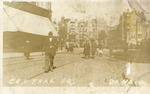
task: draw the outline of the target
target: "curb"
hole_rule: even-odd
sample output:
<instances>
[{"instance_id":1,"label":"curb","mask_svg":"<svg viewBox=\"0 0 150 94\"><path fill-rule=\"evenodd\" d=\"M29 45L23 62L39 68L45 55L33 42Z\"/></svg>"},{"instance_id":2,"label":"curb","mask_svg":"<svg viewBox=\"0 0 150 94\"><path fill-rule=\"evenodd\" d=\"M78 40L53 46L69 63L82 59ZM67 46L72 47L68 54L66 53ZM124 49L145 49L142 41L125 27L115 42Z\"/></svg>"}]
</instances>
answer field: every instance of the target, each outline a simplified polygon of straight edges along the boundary
<instances>
[{"instance_id":1,"label":"curb","mask_svg":"<svg viewBox=\"0 0 150 94\"><path fill-rule=\"evenodd\" d=\"M3 60L5 60L5 59L24 58L24 56L23 55L22 56L8 57L5 58L3 57ZM42 56L42 52L39 53L39 54L30 55L31 58L32 56L40 56L41 55ZM65 53L65 51L62 51L62 52L56 52L56 54L61 54L61 53ZM23 53L22 53L23 54Z\"/></svg>"}]
</instances>

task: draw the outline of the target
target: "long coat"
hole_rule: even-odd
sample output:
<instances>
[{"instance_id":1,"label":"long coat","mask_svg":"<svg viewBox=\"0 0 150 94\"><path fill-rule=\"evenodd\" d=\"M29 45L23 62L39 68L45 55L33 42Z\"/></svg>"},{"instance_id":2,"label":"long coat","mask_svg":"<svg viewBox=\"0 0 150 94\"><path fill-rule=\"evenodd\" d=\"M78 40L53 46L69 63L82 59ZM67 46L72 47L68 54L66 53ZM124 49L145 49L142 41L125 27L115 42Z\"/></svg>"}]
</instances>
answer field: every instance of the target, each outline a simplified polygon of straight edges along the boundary
<instances>
[{"instance_id":1,"label":"long coat","mask_svg":"<svg viewBox=\"0 0 150 94\"><path fill-rule=\"evenodd\" d=\"M31 47L32 49L31 43L24 43L23 48L23 52L26 53L30 53L31 51Z\"/></svg>"},{"instance_id":2,"label":"long coat","mask_svg":"<svg viewBox=\"0 0 150 94\"><path fill-rule=\"evenodd\" d=\"M45 54L50 54L54 56L56 55L57 43L57 39L53 37L52 36L52 40L50 42L49 37L47 37L44 42L44 50Z\"/></svg>"},{"instance_id":3,"label":"long coat","mask_svg":"<svg viewBox=\"0 0 150 94\"><path fill-rule=\"evenodd\" d=\"M85 55L89 55L90 53L90 44L89 43L85 43L84 46L84 50L83 54Z\"/></svg>"},{"instance_id":4,"label":"long coat","mask_svg":"<svg viewBox=\"0 0 150 94\"><path fill-rule=\"evenodd\" d=\"M95 53L97 48L97 44L95 42L91 42L91 54L94 55L95 55Z\"/></svg>"}]
</instances>

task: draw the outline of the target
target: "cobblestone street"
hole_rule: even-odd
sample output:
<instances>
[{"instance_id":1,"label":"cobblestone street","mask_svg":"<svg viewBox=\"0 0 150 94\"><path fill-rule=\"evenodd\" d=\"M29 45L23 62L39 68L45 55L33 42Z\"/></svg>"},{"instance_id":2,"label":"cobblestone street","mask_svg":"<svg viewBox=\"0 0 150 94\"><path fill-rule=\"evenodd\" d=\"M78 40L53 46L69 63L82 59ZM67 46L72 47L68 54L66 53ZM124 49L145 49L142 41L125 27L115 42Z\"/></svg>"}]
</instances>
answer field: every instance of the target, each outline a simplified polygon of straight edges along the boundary
<instances>
[{"instance_id":1,"label":"cobblestone street","mask_svg":"<svg viewBox=\"0 0 150 94\"><path fill-rule=\"evenodd\" d=\"M41 55L31 56L32 60L26 60L22 57L18 58L6 59L4 59L3 67L4 71L3 70L4 76L4 82L3 84L7 86L88 86L92 85L97 86L109 86L109 82L111 79L116 80L123 81L122 74L124 71L124 66L127 64L124 61L112 60L105 56L101 57L96 56L95 59L88 59L82 58L81 52L82 54L82 49L75 49L79 51L75 51L76 53L65 52L63 53L59 53L55 56L54 65L56 68L53 72L45 73L44 72L44 55Z\"/></svg>"}]
</instances>

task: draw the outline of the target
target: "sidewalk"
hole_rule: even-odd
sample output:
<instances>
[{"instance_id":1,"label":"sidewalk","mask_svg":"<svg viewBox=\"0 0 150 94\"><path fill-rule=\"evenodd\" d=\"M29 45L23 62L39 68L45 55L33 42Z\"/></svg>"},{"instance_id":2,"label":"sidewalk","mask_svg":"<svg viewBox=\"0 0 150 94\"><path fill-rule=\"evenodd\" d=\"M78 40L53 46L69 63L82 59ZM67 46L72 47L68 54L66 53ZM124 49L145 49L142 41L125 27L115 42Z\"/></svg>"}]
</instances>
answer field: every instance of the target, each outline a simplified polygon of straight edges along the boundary
<instances>
[{"instance_id":1,"label":"sidewalk","mask_svg":"<svg viewBox=\"0 0 150 94\"><path fill-rule=\"evenodd\" d=\"M3 59L16 58L23 58L24 57L24 53L3 53ZM31 52L30 54L31 58L33 56L39 56L43 54L45 52ZM83 49L84 48L74 48L73 54L74 53L82 53ZM61 51L60 49L56 52L57 54L61 53L65 53L66 51L66 49L62 49Z\"/></svg>"},{"instance_id":2,"label":"sidewalk","mask_svg":"<svg viewBox=\"0 0 150 94\"><path fill-rule=\"evenodd\" d=\"M24 57L24 53L3 53L3 59L14 58L23 58ZM31 58L33 56L38 56L43 54L43 52L31 52L30 54ZM67 52L65 50L59 50L55 53L60 53Z\"/></svg>"}]
</instances>

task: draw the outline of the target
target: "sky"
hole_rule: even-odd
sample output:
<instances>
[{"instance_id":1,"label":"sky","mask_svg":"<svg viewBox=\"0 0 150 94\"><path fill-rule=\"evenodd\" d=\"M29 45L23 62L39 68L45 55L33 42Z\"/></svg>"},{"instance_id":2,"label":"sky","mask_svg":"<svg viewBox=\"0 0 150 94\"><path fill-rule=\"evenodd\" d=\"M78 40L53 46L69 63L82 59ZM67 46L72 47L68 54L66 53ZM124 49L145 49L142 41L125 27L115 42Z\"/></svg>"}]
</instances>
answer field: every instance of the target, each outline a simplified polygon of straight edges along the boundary
<instances>
[{"instance_id":1,"label":"sky","mask_svg":"<svg viewBox=\"0 0 150 94\"><path fill-rule=\"evenodd\" d=\"M77 0L74 2L75 1L65 2L52 2L52 19L56 19L56 21L60 21L60 19L63 15L66 18L71 18L81 20L89 20L95 18L104 18L108 25L109 24L111 23L109 22L114 22L110 24L113 25L117 24L120 16L124 10L130 9L129 5L128 4L127 0L97 0L99 1L95 0L88 0L85 2L86 1Z\"/></svg>"}]
</instances>

